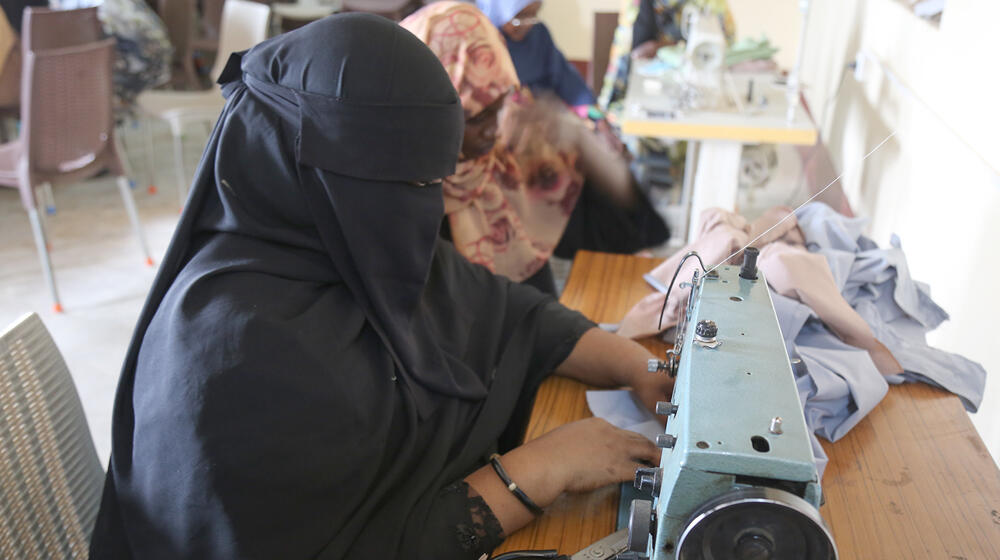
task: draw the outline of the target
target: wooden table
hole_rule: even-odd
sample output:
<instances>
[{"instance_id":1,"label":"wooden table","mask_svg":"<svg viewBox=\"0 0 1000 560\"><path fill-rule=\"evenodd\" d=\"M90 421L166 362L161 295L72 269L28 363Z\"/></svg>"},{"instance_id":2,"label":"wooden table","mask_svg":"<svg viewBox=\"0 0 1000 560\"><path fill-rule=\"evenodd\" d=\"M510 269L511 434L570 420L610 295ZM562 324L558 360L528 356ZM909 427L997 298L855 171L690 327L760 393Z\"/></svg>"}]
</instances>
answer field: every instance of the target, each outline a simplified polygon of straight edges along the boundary
<instances>
[{"instance_id":1,"label":"wooden table","mask_svg":"<svg viewBox=\"0 0 1000 560\"><path fill-rule=\"evenodd\" d=\"M919 383L891 387L885 399L847 435L835 444L822 441L830 460L822 482L827 501L820 511L832 530L842 560L993 560L1000 559L1000 472L956 396ZM640 277L661 261L622 255L579 252L560 301L599 322L615 322L649 290ZM570 555L613 531L617 514L618 486L613 486L588 494L561 497L542 517L509 537L499 551L555 548ZM565 423L590 416L585 399L586 386L571 380L553 377L542 384L525 438L531 440ZM641 342L659 356L666 345L653 339Z\"/></svg>"}]
</instances>

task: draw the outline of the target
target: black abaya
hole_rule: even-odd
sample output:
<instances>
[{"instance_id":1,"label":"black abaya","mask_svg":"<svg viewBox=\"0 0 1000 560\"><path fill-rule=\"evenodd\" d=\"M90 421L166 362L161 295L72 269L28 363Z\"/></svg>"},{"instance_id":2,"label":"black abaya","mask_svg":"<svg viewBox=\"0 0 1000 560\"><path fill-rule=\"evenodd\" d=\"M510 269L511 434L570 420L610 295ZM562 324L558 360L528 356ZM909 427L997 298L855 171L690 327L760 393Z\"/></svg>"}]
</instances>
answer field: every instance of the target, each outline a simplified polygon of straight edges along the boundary
<instances>
[{"instance_id":1,"label":"black abaya","mask_svg":"<svg viewBox=\"0 0 1000 560\"><path fill-rule=\"evenodd\" d=\"M491 452L515 444L537 384L566 357L592 323L533 288L511 283L464 259L436 234L444 211L440 185L414 185L452 174L461 139L462 111L441 63L414 37L385 19L364 15L331 17L271 40L230 61L223 75L228 102L208 145L182 219L141 316L123 370L115 405L112 456L90 558L474 559L497 544L497 520L462 481Z\"/></svg>"}]
</instances>

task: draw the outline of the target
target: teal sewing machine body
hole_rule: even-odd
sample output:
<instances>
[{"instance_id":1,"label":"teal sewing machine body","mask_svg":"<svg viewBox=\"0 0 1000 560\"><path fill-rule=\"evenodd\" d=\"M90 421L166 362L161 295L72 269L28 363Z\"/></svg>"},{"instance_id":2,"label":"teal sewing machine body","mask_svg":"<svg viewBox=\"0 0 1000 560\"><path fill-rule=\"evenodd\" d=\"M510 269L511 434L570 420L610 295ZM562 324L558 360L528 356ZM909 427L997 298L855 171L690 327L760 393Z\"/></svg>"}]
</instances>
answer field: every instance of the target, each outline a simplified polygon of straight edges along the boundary
<instances>
[{"instance_id":1,"label":"teal sewing machine body","mask_svg":"<svg viewBox=\"0 0 1000 560\"><path fill-rule=\"evenodd\" d=\"M654 498L654 503L633 501L629 524L631 557L655 560L836 558L835 546L819 515L821 492L810 440L790 363L767 286L756 267L754 253L749 272L742 273L738 266L721 266L702 277L695 276L689 303L679 325L677 344L666 362L651 361L651 369L677 374L671 403L659 403L658 412L668 416L665 431L656 442L663 450L659 467L637 470L636 487Z\"/></svg>"}]
</instances>

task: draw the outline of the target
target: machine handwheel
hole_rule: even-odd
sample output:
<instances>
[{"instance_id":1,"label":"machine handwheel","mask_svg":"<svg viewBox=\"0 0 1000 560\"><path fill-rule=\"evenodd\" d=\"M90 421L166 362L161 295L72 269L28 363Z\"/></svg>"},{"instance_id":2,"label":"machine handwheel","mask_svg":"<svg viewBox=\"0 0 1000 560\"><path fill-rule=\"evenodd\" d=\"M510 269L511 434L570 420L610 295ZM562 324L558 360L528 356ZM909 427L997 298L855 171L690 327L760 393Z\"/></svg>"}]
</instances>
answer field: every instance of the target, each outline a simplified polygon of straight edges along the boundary
<instances>
[{"instance_id":1,"label":"machine handwheel","mask_svg":"<svg viewBox=\"0 0 1000 560\"><path fill-rule=\"evenodd\" d=\"M631 502L627 536L627 542L628 550L641 553L646 553L651 534L655 526L652 509L652 501L640 499L636 499Z\"/></svg>"},{"instance_id":2,"label":"machine handwheel","mask_svg":"<svg viewBox=\"0 0 1000 560\"><path fill-rule=\"evenodd\" d=\"M792 493L772 488L756 487L730 491L707 502L690 518L678 541L677 560L837 560L835 543L815 507Z\"/></svg>"}]
</instances>

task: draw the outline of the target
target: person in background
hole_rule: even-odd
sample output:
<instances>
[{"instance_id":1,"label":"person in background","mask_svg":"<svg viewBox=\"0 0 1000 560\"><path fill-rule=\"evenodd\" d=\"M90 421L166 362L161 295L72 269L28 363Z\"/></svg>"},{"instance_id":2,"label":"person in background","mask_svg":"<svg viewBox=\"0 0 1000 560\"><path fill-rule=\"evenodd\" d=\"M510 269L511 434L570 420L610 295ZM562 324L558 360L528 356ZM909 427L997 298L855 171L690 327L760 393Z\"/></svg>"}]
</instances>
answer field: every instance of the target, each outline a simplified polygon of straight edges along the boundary
<instances>
[{"instance_id":1,"label":"person in background","mask_svg":"<svg viewBox=\"0 0 1000 560\"><path fill-rule=\"evenodd\" d=\"M598 103L604 112L615 112L624 97L631 68L631 60L653 58L661 47L678 43L683 39L681 18L685 6L690 5L715 14L720 18L725 35L731 42L735 37L735 26L726 0L625 0L625 8L620 13L609 57L609 62Z\"/></svg>"},{"instance_id":2,"label":"person in background","mask_svg":"<svg viewBox=\"0 0 1000 560\"><path fill-rule=\"evenodd\" d=\"M118 118L131 116L136 98L142 92L167 83L170 79L173 48L168 38L163 22L144 0L60 0L57 9L71 9L98 6L98 16L105 32L116 39L116 56L113 63L113 82L116 100L115 111Z\"/></svg>"},{"instance_id":3,"label":"person in background","mask_svg":"<svg viewBox=\"0 0 1000 560\"><path fill-rule=\"evenodd\" d=\"M521 84L535 91L550 91L554 93L575 111L579 116L597 121L603 116L595 108L596 98L578 71L565 57L555 44L547 27L537 18L542 2L535 0L476 0L476 5L502 33Z\"/></svg>"},{"instance_id":4,"label":"person in background","mask_svg":"<svg viewBox=\"0 0 1000 560\"><path fill-rule=\"evenodd\" d=\"M183 214L140 317L125 360L115 404L111 459L91 545L90 560L259 559L304 560L478 560L566 491L586 491L630 479L640 462L658 460L659 450L643 437L594 418L570 423L522 445L521 440L537 387L551 372L597 386L629 386L648 409L670 394L672 379L645 371L651 354L639 344L607 332L533 288L513 283L469 262L437 236L443 213L440 178L453 172L462 140L463 116L459 98L439 60L420 41L389 20L367 13L327 17L232 56L220 79L227 102L207 146ZM491 463L501 465L521 493L512 490Z\"/></svg>"},{"instance_id":5,"label":"person in background","mask_svg":"<svg viewBox=\"0 0 1000 560\"><path fill-rule=\"evenodd\" d=\"M586 191L599 190L606 206L629 208L641 203L630 181L631 176L623 159L605 146L557 99L535 99L528 88L519 88L518 76L497 29L476 7L463 2L445 1L432 3L401 22L402 26L424 41L443 63L462 101L466 123L464 140L456 173L444 179L445 214L444 233L465 257L515 281L528 283L546 292L555 293L555 284L547 262L563 238L586 181L591 186ZM617 225L613 234L635 230L635 226L627 222ZM570 257L579 246L567 251Z\"/></svg>"},{"instance_id":6,"label":"person in background","mask_svg":"<svg viewBox=\"0 0 1000 560\"><path fill-rule=\"evenodd\" d=\"M564 102L581 118L586 119L601 139L613 150L625 153L624 146L608 124L603 111L598 108L594 94L576 68L565 57L555 44L548 29L537 16L542 5L541 1L523 0L476 0L478 7L485 13L492 23L501 30L521 83L535 92L552 92Z\"/></svg>"}]
</instances>

